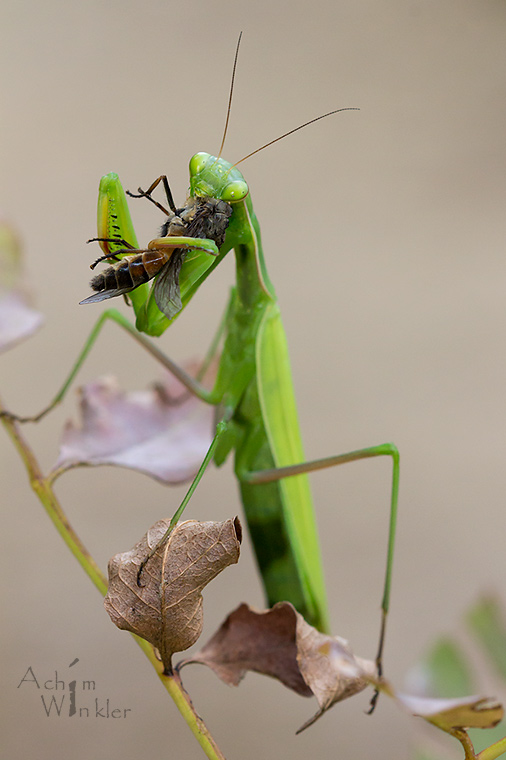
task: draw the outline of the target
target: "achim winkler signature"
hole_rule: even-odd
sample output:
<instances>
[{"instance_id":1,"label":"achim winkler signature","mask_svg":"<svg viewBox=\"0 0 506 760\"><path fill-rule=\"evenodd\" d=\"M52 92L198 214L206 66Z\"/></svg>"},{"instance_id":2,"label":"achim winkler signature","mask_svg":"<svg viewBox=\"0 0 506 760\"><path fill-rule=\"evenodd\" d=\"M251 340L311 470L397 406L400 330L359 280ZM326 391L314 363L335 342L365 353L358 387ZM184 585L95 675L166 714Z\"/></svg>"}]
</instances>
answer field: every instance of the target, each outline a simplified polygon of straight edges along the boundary
<instances>
[{"instance_id":1,"label":"achim winkler signature","mask_svg":"<svg viewBox=\"0 0 506 760\"><path fill-rule=\"evenodd\" d=\"M56 669L53 678L44 677L30 665L18 684L17 689L34 692L40 696L46 716L88 718L123 719L132 712L131 708L112 707L110 698L101 698L96 696L96 682L92 680L63 680ZM76 657L68 667L72 669L80 660Z\"/></svg>"}]
</instances>

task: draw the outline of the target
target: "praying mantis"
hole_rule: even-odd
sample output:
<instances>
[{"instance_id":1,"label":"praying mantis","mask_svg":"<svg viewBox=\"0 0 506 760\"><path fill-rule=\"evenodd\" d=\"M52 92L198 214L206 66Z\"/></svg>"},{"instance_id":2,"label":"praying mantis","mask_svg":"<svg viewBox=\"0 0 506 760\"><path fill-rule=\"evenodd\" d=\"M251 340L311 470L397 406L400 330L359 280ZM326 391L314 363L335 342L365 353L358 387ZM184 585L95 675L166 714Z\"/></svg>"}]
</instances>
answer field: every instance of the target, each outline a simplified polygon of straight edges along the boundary
<instances>
[{"instance_id":1,"label":"praying mantis","mask_svg":"<svg viewBox=\"0 0 506 760\"><path fill-rule=\"evenodd\" d=\"M384 637L390 595L399 485L399 452L393 443L387 443L321 459L305 461L300 434L286 340L276 296L265 265L260 232L247 182L239 169L221 157L228 124L238 48L238 44L223 140L217 156L200 151L190 159L190 193L183 208L176 209L167 179L164 174L138 195L150 199L168 217L160 236L139 249L124 191L116 174L105 175L100 183L98 207L98 238L103 254L97 261L116 262L108 269L113 285L100 276L93 281L96 292L83 302L89 303L127 294L136 314L136 327L116 309L106 309L97 321L72 370L50 405L35 417L17 419L37 421L62 400L107 319L119 324L176 376L191 393L217 409L217 423L212 443L183 501L173 517L172 525L178 520L212 460L220 466L233 451L235 456L234 468L268 603L290 601L309 623L322 631L329 631L328 608L316 525L307 473L370 457L389 456L393 462L389 534L377 666L381 674ZM236 257L236 282L225 310L225 315L212 346L212 354L221 340L223 346L215 385L210 391L164 355L149 337L163 334L231 249ZM157 258L159 268L154 286L150 288L147 262ZM159 184L165 188L168 209L151 196ZM278 140L313 122L308 122L276 139ZM244 158L269 146L270 142ZM119 270L127 270L125 280Z\"/></svg>"}]
</instances>

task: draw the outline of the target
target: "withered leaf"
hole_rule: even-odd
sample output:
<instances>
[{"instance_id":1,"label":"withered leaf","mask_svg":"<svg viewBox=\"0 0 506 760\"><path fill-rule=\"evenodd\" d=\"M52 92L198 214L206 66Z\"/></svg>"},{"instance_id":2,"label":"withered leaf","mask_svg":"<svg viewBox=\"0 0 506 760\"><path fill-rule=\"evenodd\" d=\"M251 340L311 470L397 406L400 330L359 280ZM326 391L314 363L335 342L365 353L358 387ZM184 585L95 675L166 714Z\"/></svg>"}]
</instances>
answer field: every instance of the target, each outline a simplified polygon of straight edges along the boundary
<instances>
[{"instance_id":1,"label":"withered leaf","mask_svg":"<svg viewBox=\"0 0 506 760\"><path fill-rule=\"evenodd\" d=\"M84 386L80 391L81 420L79 424L69 421L63 431L59 456L52 472L59 472L81 465L116 465L140 471L166 484L176 484L192 479L196 474L212 440L213 407L190 395L178 381L167 373L163 382L146 391L124 392L113 377L103 378Z\"/></svg>"},{"instance_id":2,"label":"withered leaf","mask_svg":"<svg viewBox=\"0 0 506 760\"><path fill-rule=\"evenodd\" d=\"M478 696L471 696L452 699L416 697L397 693L396 697L400 704L416 717L421 717L446 732L451 732L457 729L482 728L492 728L500 722L504 715L504 709L500 703Z\"/></svg>"},{"instance_id":3,"label":"withered leaf","mask_svg":"<svg viewBox=\"0 0 506 760\"><path fill-rule=\"evenodd\" d=\"M28 337L39 328L43 320L42 315L27 305L26 298L21 292L8 292L0 290L0 351L4 351L9 349L22 340Z\"/></svg>"},{"instance_id":4,"label":"withered leaf","mask_svg":"<svg viewBox=\"0 0 506 760\"><path fill-rule=\"evenodd\" d=\"M220 628L202 650L189 659L182 662L179 667L196 662L208 665L222 680L231 685L238 685L248 669L279 679L287 687L304 696L316 696L320 709L316 716L304 728L335 703L363 690L369 683L364 676L374 674L375 663L354 657L346 641L338 637L331 637L320 633L306 622L289 602L280 602L270 610L262 612L254 610L244 603L230 614Z\"/></svg>"},{"instance_id":5,"label":"withered leaf","mask_svg":"<svg viewBox=\"0 0 506 760\"><path fill-rule=\"evenodd\" d=\"M296 630L296 611L289 603L279 603L270 610L263 612L254 611L246 604L242 604L228 616L220 628L203 648L191 658L181 663L178 667L195 662L207 665L226 683L237 686L248 670L268 675L278 679L289 688L304 696L311 696L312 692L303 679L297 663Z\"/></svg>"},{"instance_id":6,"label":"withered leaf","mask_svg":"<svg viewBox=\"0 0 506 760\"><path fill-rule=\"evenodd\" d=\"M280 602L268 611L255 611L244 603L230 614L216 633L200 651L178 665L178 670L187 664L200 663L207 665L227 684L237 686L248 670L271 676L302 696L315 696L319 706L319 711L299 729L297 734L311 725L333 705L371 686L393 698L413 715L422 717L434 725L449 733L468 727L494 727L503 717L503 708L499 704L475 697L459 699L421 699L398 694L385 679L377 677L375 662L354 656L347 642L339 637L331 637L317 631L287 602Z\"/></svg>"},{"instance_id":7,"label":"withered leaf","mask_svg":"<svg viewBox=\"0 0 506 760\"><path fill-rule=\"evenodd\" d=\"M199 522L191 520L180 523L174 528L168 539L156 552L146 565L141 576L141 587L137 582L137 576L142 562L163 536L170 524L170 520L162 520L156 523L131 550L114 556L109 563L109 588L103 604L116 626L134 633L147 640L158 649L166 671L170 673L172 653L187 649L199 638L203 626L202 589L225 568L239 560L241 533L240 521L236 518L220 522Z\"/></svg>"},{"instance_id":8,"label":"withered leaf","mask_svg":"<svg viewBox=\"0 0 506 760\"><path fill-rule=\"evenodd\" d=\"M30 298L23 281L21 261L22 257L20 244L16 234L6 223L0 223L0 351L6 350L33 333L41 324L43 320L42 315L29 306Z\"/></svg>"},{"instance_id":9,"label":"withered leaf","mask_svg":"<svg viewBox=\"0 0 506 760\"><path fill-rule=\"evenodd\" d=\"M332 706L364 690L376 673L376 666L373 661L356 657L353 653L347 641L339 636L331 637L321 633L306 622L302 616L298 614L297 627L298 651L298 660L301 673L317 699L320 710L297 731L297 734L311 725Z\"/></svg>"}]
</instances>

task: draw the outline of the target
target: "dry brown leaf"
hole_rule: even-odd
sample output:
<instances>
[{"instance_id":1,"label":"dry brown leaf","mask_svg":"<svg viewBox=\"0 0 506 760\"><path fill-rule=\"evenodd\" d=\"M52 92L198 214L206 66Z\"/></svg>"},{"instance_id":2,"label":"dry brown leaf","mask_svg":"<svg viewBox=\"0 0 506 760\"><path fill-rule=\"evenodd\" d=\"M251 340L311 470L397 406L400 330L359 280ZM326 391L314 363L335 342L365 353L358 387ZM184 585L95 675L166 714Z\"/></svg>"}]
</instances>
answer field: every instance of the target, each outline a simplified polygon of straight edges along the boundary
<instances>
[{"instance_id":1,"label":"dry brown leaf","mask_svg":"<svg viewBox=\"0 0 506 760\"><path fill-rule=\"evenodd\" d=\"M207 665L227 684L237 686L248 670L272 676L289 688L304 696L312 695L300 672L297 662L296 637L296 611L289 603L279 603L270 610L263 612L256 612L246 604L242 604L228 616L220 628L204 647L190 659L183 662L178 667L195 662Z\"/></svg>"},{"instance_id":2,"label":"dry brown leaf","mask_svg":"<svg viewBox=\"0 0 506 760\"><path fill-rule=\"evenodd\" d=\"M255 611L244 603L230 614L219 629L201 651L179 664L178 669L190 663L201 663L210 667L225 683L237 686L248 670L258 672L276 678L287 687L304 696L315 695L319 706L319 711L299 729L298 733L311 725L333 705L357 693L370 686L395 699L413 715L421 717L443 730L452 734L467 727L494 727L503 717L502 705L476 697L469 697L461 699L420 699L397 694L388 682L377 677L375 662L354 656L347 642L339 637L331 637L321 633L307 623L291 604L281 601L268 611Z\"/></svg>"},{"instance_id":3,"label":"dry brown leaf","mask_svg":"<svg viewBox=\"0 0 506 760\"><path fill-rule=\"evenodd\" d=\"M42 315L29 306L30 297L23 283L21 260L21 248L16 234L6 223L0 223L0 351L7 350L21 340L32 334L41 324L43 320Z\"/></svg>"},{"instance_id":4,"label":"dry brown leaf","mask_svg":"<svg viewBox=\"0 0 506 760\"><path fill-rule=\"evenodd\" d=\"M203 622L202 589L229 565L239 561L241 530L239 518L219 522L184 521L176 526L165 543L160 547L144 568L141 578L142 587L137 584L137 577L141 564L151 549L160 541L170 524L169 520L158 521L131 550L114 556L109 563L109 588L103 604L117 627L134 633L147 640L157 648L167 672L171 671L172 653L189 648L200 636Z\"/></svg>"},{"instance_id":5,"label":"dry brown leaf","mask_svg":"<svg viewBox=\"0 0 506 760\"><path fill-rule=\"evenodd\" d=\"M58 459L52 472L61 472L76 466L116 465L140 471L166 484L176 484L192 479L196 474L211 442L214 417L214 408L189 394L177 380L167 373L164 381L148 390L127 393L122 390L114 378L103 378L80 389L81 423L67 422L63 433Z\"/></svg>"},{"instance_id":6,"label":"dry brown leaf","mask_svg":"<svg viewBox=\"0 0 506 760\"><path fill-rule=\"evenodd\" d=\"M318 701L320 710L300 728L297 733L310 726L333 705L363 691L370 683L370 679L375 677L377 667L373 661L356 657L353 653L347 641L339 636L331 637L321 633L306 622L302 616L298 614L297 624L298 662L302 675Z\"/></svg>"},{"instance_id":7,"label":"dry brown leaf","mask_svg":"<svg viewBox=\"0 0 506 760\"><path fill-rule=\"evenodd\" d=\"M289 602L280 602L266 612L255 611L244 603L230 614L217 632L201 651L177 667L196 662L210 666L222 680L231 685L238 685L248 669L276 678L289 688L304 696L315 695L321 710L303 728L310 724L332 705L364 689L368 684L367 677L375 672L375 663L354 657L346 641L338 637L331 637L320 633L306 622Z\"/></svg>"}]
</instances>

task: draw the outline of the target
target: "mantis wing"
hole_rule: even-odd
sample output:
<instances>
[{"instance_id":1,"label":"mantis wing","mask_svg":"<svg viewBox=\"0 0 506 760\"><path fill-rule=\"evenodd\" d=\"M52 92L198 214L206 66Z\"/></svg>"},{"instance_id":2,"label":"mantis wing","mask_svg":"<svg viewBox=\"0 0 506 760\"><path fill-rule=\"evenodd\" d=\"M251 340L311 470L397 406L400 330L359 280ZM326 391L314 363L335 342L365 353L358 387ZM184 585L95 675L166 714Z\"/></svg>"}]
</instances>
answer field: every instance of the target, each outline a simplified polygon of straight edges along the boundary
<instances>
[{"instance_id":1,"label":"mantis wing","mask_svg":"<svg viewBox=\"0 0 506 760\"><path fill-rule=\"evenodd\" d=\"M275 465L279 467L304 462L304 457L292 381L287 342L277 302L267 308L260 328L256 346L257 376L258 390L263 419ZM291 544L298 576L297 582L315 621L319 621L321 630L327 628L326 612L327 604L318 537L308 478L304 474L280 480L283 506L283 518Z\"/></svg>"}]
</instances>

